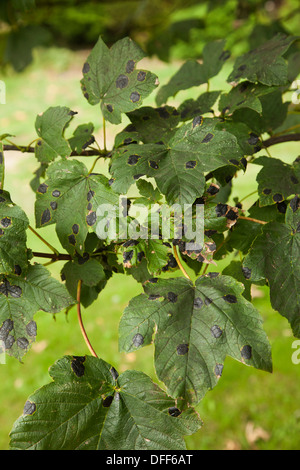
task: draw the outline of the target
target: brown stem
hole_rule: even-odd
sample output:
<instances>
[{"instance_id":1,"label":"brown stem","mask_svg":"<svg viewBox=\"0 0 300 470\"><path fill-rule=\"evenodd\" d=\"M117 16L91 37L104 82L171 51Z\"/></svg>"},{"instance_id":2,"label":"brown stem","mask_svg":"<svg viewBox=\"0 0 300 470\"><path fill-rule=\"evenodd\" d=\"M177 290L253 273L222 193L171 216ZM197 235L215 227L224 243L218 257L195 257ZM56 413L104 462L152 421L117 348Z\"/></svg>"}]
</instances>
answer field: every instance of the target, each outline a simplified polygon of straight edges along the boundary
<instances>
[{"instance_id":1,"label":"brown stem","mask_svg":"<svg viewBox=\"0 0 300 470\"><path fill-rule=\"evenodd\" d=\"M111 156L111 152L103 152L96 150L98 149L95 149L91 150L83 150L79 155L77 152L73 151L70 155L71 157L86 156L99 156L105 158L106 158ZM28 146L7 145L4 145L3 151L18 151L22 153L34 153L35 151L34 147Z\"/></svg>"},{"instance_id":2,"label":"brown stem","mask_svg":"<svg viewBox=\"0 0 300 470\"><path fill-rule=\"evenodd\" d=\"M183 267L178 255L177 248L174 244L173 246L173 250L175 258L180 269L184 276L191 281L191 279Z\"/></svg>"},{"instance_id":3,"label":"brown stem","mask_svg":"<svg viewBox=\"0 0 300 470\"><path fill-rule=\"evenodd\" d=\"M89 349L91 353L94 357L98 357L91 344L86 333L82 320L81 311L81 293L82 281L80 280L78 281L77 292L77 309L78 319L81 331L82 334Z\"/></svg>"},{"instance_id":4,"label":"brown stem","mask_svg":"<svg viewBox=\"0 0 300 470\"><path fill-rule=\"evenodd\" d=\"M300 141L300 133L293 133L291 134L279 135L270 137L270 138L262 142L264 147L266 148L277 144L292 141Z\"/></svg>"},{"instance_id":5,"label":"brown stem","mask_svg":"<svg viewBox=\"0 0 300 470\"><path fill-rule=\"evenodd\" d=\"M47 258L55 261L64 260L72 260L72 259L71 255L67 254L62 254L58 253L58 254L53 253L33 252L32 253L34 257Z\"/></svg>"}]
</instances>

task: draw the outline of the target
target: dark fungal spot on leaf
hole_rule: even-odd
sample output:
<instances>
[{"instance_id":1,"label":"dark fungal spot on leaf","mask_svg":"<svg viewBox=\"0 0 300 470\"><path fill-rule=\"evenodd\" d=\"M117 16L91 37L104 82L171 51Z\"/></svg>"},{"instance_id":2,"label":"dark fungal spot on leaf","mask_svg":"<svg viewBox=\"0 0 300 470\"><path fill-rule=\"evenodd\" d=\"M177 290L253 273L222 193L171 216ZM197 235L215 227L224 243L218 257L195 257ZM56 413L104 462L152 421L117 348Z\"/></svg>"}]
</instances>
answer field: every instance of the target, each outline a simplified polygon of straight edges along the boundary
<instances>
[{"instance_id":1,"label":"dark fungal spot on leaf","mask_svg":"<svg viewBox=\"0 0 300 470\"><path fill-rule=\"evenodd\" d=\"M15 285L11 285L8 291L11 296L11 297L16 298L20 298L22 294L22 288L19 288L21 287Z\"/></svg>"},{"instance_id":2,"label":"dark fungal spot on leaf","mask_svg":"<svg viewBox=\"0 0 300 470\"><path fill-rule=\"evenodd\" d=\"M131 251L125 252L123 254L123 262L125 263L129 263L131 260L133 256L133 250L129 250Z\"/></svg>"},{"instance_id":3,"label":"dark fungal spot on leaf","mask_svg":"<svg viewBox=\"0 0 300 470\"><path fill-rule=\"evenodd\" d=\"M159 299L161 297L160 294L151 294L148 296L148 300L152 300L151 301Z\"/></svg>"},{"instance_id":4,"label":"dark fungal spot on leaf","mask_svg":"<svg viewBox=\"0 0 300 470\"><path fill-rule=\"evenodd\" d=\"M238 212L233 209L230 209L226 214L226 218L230 220L234 220L238 219Z\"/></svg>"},{"instance_id":5,"label":"dark fungal spot on leaf","mask_svg":"<svg viewBox=\"0 0 300 470\"><path fill-rule=\"evenodd\" d=\"M87 208L88 211L92 210L92 206L93 208L92 203L88 203Z\"/></svg>"},{"instance_id":6,"label":"dark fungal spot on leaf","mask_svg":"<svg viewBox=\"0 0 300 470\"><path fill-rule=\"evenodd\" d=\"M193 305L195 309L200 309L204 304L203 300L199 297L198 297L194 299L194 303Z\"/></svg>"},{"instance_id":7,"label":"dark fungal spot on leaf","mask_svg":"<svg viewBox=\"0 0 300 470\"><path fill-rule=\"evenodd\" d=\"M128 74L133 72L135 65L135 61L133 60L128 60L127 64L126 65L126 73L128 73Z\"/></svg>"},{"instance_id":8,"label":"dark fungal spot on leaf","mask_svg":"<svg viewBox=\"0 0 300 470\"><path fill-rule=\"evenodd\" d=\"M10 335L6 338L5 343L5 349L7 350L11 349L11 348L15 342L15 338L12 336Z\"/></svg>"},{"instance_id":9,"label":"dark fungal spot on leaf","mask_svg":"<svg viewBox=\"0 0 300 470\"><path fill-rule=\"evenodd\" d=\"M299 181L296 176L292 175L291 174L290 179L293 184L298 184L299 182Z\"/></svg>"},{"instance_id":10,"label":"dark fungal spot on leaf","mask_svg":"<svg viewBox=\"0 0 300 470\"><path fill-rule=\"evenodd\" d=\"M153 284L153 283L157 283L158 282L158 278L151 278L147 281L149 282Z\"/></svg>"},{"instance_id":11,"label":"dark fungal spot on leaf","mask_svg":"<svg viewBox=\"0 0 300 470\"><path fill-rule=\"evenodd\" d=\"M72 227L73 234L76 234L74 235L78 234L79 230L79 226L78 224L74 224Z\"/></svg>"},{"instance_id":12,"label":"dark fungal spot on leaf","mask_svg":"<svg viewBox=\"0 0 300 470\"><path fill-rule=\"evenodd\" d=\"M7 217L5 217L1 219L1 222L0 222L3 228L8 228L12 223L11 218Z\"/></svg>"},{"instance_id":13,"label":"dark fungal spot on leaf","mask_svg":"<svg viewBox=\"0 0 300 470\"><path fill-rule=\"evenodd\" d=\"M188 344L179 344L176 349L178 355L181 356L187 354L187 353L189 349Z\"/></svg>"},{"instance_id":14,"label":"dark fungal spot on leaf","mask_svg":"<svg viewBox=\"0 0 300 470\"><path fill-rule=\"evenodd\" d=\"M196 167L197 163L196 161L187 161L185 165L186 169L192 169Z\"/></svg>"},{"instance_id":15,"label":"dark fungal spot on leaf","mask_svg":"<svg viewBox=\"0 0 300 470\"><path fill-rule=\"evenodd\" d=\"M110 187L112 185L115 180L116 179L113 178L109 179L108 183Z\"/></svg>"},{"instance_id":16,"label":"dark fungal spot on leaf","mask_svg":"<svg viewBox=\"0 0 300 470\"><path fill-rule=\"evenodd\" d=\"M216 278L218 277L220 273L218 272L210 272L206 275L211 278L211 279Z\"/></svg>"},{"instance_id":17,"label":"dark fungal spot on leaf","mask_svg":"<svg viewBox=\"0 0 300 470\"><path fill-rule=\"evenodd\" d=\"M216 364L214 370L214 372L217 377L221 377L223 369L223 364Z\"/></svg>"},{"instance_id":18,"label":"dark fungal spot on leaf","mask_svg":"<svg viewBox=\"0 0 300 470\"><path fill-rule=\"evenodd\" d=\"M138 243L138 240L127 240L127 241L123 243L123 245L125 248L138 245L139 241Z\"/></svg>"},{"instance_id":19,"label":"dark fungal spot on leaf","mask_svg":"<svg viewBox=\"0 0 300 470\"><path fill-rule=\"evenodd\" d=\"M111 396L108 396L104 399L102 403L103 407L107 408L110 407L110 406L113 401L114 397L110 395Z\"/></svg>"},{"instance_id":20,"label":"dark fungal spot on leaf","mask_svg":"<svg viewBox=\"0 0 300 470\"><path fill-rule=\"evenodd\" d=\"M219 187L219 186L213 183L208 187L207 191L210 195L214 195L218 193L220 188Z\"/></svg>"},{"instance_id":21,"label":"dark fungal spot on leaf","mask_svg":"<svg viewBox=\"0 0 300 470\"><path fill-rule=\"evenodd\" d=\"M275 195L274 193L272 200L273 198L273 201L278 203L279 202L283 201L283 199L284 199L282 194L278 193L276 193Z\"/></svg>"},{"instance_id":22,"label":"dark fungal spot on leaf","mask_svg":"<svg viewBox=\"0 0 300 470\"><path fill-rule=\"evenodd\" d=\"M144 71L139 71L137 76L137 80L140 81L144 81L146 77L146 72Z\"/></svg>"},{"instance_id":23,"label":"dark fungal spot on leaf","mask_svg":"<svg viewBox=\"0 0 300 470\"><path fill-rule=\"evenodd\" d=\"M300 198L296 195L290 202L290 207L292 210L294 214L300 206Z\"/></svg>"},{"instance_id":24,"label":"dark fungal spot on leaf","mask_svg":"<svg viewBox=\"0 0 300 470\"><path fill-rule=\"evenodd\" d=\"M213 137L213 134L212 133L208 133L201 142L202 143L207 143L211 141Z\"/></svg>"},{"instance_id":25,"label":"dark fungal spot on leaf","mask_svg":"<svg viewBox=\"0 0 300 470\"><path fill-rule=\"evenodd\" d=\"M217 338L221 337L221 336L223 332L221 328L217 325L213 325L210 330L213 337L217 339Z\"/></svg>"},{"instance_id":26,"label":"dark fungal spot on leaf","mask_svg":"<svg viewBox=\"0 0 300 470\"><path fill-rule=\"evenodd\" d=\"M4 232L1 228L0 231L0 237L4 235Z\"/></svg>"},{"instance_id":27,"label":"dark fungal spot on leaf","mask_svg":"<svg viewBox=\"0 0 300 470\"><path fill-rule=\"evenodd\" d=\"M116 82L116 87L120 89L121 89L125 88L128 84L129 80L127 76L123 74L121 74L117 77Z\"/></svg>"},{"instance_id":28,"label":"dark fungal spot on leaf","mask_svg":"<svg viewBox=\"0 0 300 470\"><path fill-rule=\"evenodd\" d=\"M263 194L268 195L272 193L272 190L268 188L266 188L262 190Z\"/></svg>"},{"instance_id":29,"label":"dark fungal spot on leaf","mask_svg":"<svg viewBox=\"0 0 300 470\"><path fill-rule=\"evenodd\" d=\"M40 184L37 190L37 192L42 193L40 194L45 194L47 192L48 186L47 184L43 183L41 184Z\"/></svg>"},{"instance_id":30,"label":"dark fungal spot on leaf","mask_svg":"<svg viewBox=\"0 0 300 470\"><path fill-rule=\"evenodd\" d=\"M82 71L84 75L85 74L88 73L90 70L90 66L88 62L87 62L85 63L84 63Z\"/></svg>"},{"instance_id":31,"label":"dark fungal spot on leaf","mask_svg":"<svg viewBox=\"0 0 300 470\"><path fill-rule=\"evenodd\" d=\"M36 322L32 320L26 326L26 331L29 336L35 337L37 333L37 326Z\"/></svg>"},{"instance_id":32,"label":"dark fungal spot on leaf","mask_svg":"<svg viewBox=\"0 0 300 470\"><path fill-rule=\"evenodd\" d=\"M238 71L244 71L245 70L247 66L244 64L238 67Z\"/></svg>"},{"instance_id":33,"label":"dark fungal spot on leaf","mask_svg":"<svg viewBox=\"0 0 300 470\"><path fill-rule=\"evenodd\" d=\"M128 164L130 165L134 165L138 163L138 160L142 157L140 156L135 154L131 154L133 155L130 155L127 161Z\"/></svg>"},{"instance_id":34,"label":"dark fungal spot on leaf","mask_svg":"<svg viewBox=\"0 0 300 470\"><path fill-rule=\"evenodd\" d=\"M89 190L87 194L87 201L90 202L93 197L94 197L95 193L93 190Z\"/></svg>"},{"instance_id":35,"label":"dark fungal spot on leaf","mask_svg":"<svg viewBox=\"0 0 300 470\"><path fill-rule=\"evenodd\" d=\"M250 345L246 345L242 347L241 352L241 357L248 360L251 359L252 355L252 347Z\"/></svg>"},{"instance_id":36,"label":"dark fungal spot on leaf","mask_svg":"<svg viewBox=\"0 0 300 470\"><path fill-rule=\"evenodd\" d=\"M159 164L158 166L157 162L151 160L148 162L150 167L153 169L157 170L159 168Z\"/></svg>"},{"instance_id":37,"label":"dark fungal spot on leaf","mask_svg":"<svg viewBox=\"0 0 300 470\"><path fill-rule=\"evenodd\" d=\"M156 108L156 111L162 119L169 119L170 115L165 107L158 107L160 108Z\"/></svg>"},{"instance_id":38,"label":"dark fungal spot on leaf","mask_svg":"<svg viewBox=\"0 0 300 470\"><path fill-rule=\"evenodd\" d=\"M90 257L89 253L85 252L84 254L83 252L83 255L78 257L78 264L81 265L85 264L90 258Z\"/></svg>"},{"instance_id":39,"label":"dark fungal spot on leaf","mask_svg":"<svg viewBox=\"0 0 300 470\"><path fill-rule=\"evenodd\" d=\"M296 230L297 233L300 233L300 221L297 225Z\"/></svg>"},{"instance_id":40,"label":"dark fungal spot on leaf","mask_svg":"<svg viewBox=\"0 0 300 470\"><path fill-rule=\"evenodd\" d=\"M225 215L227 212L228 208L227 204L219 203L215 208L215 210L217 217L225 216Z\"/></svg>"},{"instance_id":41,"label":"dark fungal spot on leaf","mask_svg":"<svg viewBox=\"0 0 300 470\"><path fill-rule=\"evenodd\" d=\"M20 266L18 265L14 265L14 274L18 275L19 277L22 273L22 270Z\"/></svg>"},{"instance_id":42,"label":"dark fungal spot on leaf","mask_svg":"<svg viewBox=\"0 0 300 470\"><path fill-rule=\"evenodd\" d=\"M228 50L224 51L223 51L219 57L219 60L224 61L226 61L231 55L230 51L226 51Z\"/></svg>"},{"instance_id":43,"label":"dark fungal spot on leaf","mask_svg":"<svg viewBox=\"0 0 300 470\"><path fill-rule=\"evenodd\" d=\"M204 301L207 306L211 304L213 302L212 299L211 299L207 297L206 296Z\"/></svg>"},{"instance_id":44,"label":"dark fungal spot on leaf","mask_svg":"<svg viewBox=\"0 0 300 470\"><path fill-rule=\"evenodd\" d=\"M172 303L176 303L177 301L177 297L178 297L175 293L171 292L168 292L167 296L168 300Z\"/></svg>"},{"instance_id":45,"label":"dark fungal spot on leaf","mask_svg":"<svg viewBox=\"0 0 300 470\"><path fill-rule=\"evenodd\" d=\"M132 340L132 342L135 347L139 347L144 343L144 339L143 335L139 334L141 333L136 333L138 334L135 334Z\"/></svg>"},{"instance_id":46,"label":"dark fungal spot on leaf","mask_svg":"<svg viewBox=\"0 0 300 470\"><path fill-rule=\"evenodd\" d=\"M58 205L57 206L57 202L53 201L51 201L50 204L50 206L52 210L56 210Z\"/></svg>"},{"instance_id":47,"label":"dark fungal spot on leaf","mask_svg":"<svg viewBox=\"0 0 300 470\"><path fill-rule=\"evenodd\" d=\"M119 375L116 369L112 366L110 370L110 372L114 380L117 380L119 376Z\"/></svg>"},{"instance_id":48,"label":"dark fungal spot on leaf","mask_svg":"<svg viewBox=\"0 0 300 470\"><path fill-rule=\"evenodd\" d=\"M229 162L236 166L239 166L239 161L235 159L230 159Z\"/></svg>"},{"instance_id":49,"label":"dark fungal spot on leaf","mask_svg":"<svg viewBox=\"0 0 300 470\"><path fill-rule=\"evenodd\" d=\"M85 371L84 360L85 362L85 356L73 356L73 359L71 363L71 367L74 373L77 377L80 377L84 375Z\"/></svg>"},{"instance_id":50,"label":"dark fungal spot on leaf","mask_svg":"<svg viewBox=\"0 0 300 470\"><path fill-rule=\"evenodd\" d=\"M10 331L13 329L14 325L12 320L10 319L6 319L3 323L0 329L0 340L6 340Z\"/></svg>"},{"instance_id":51,"label":"dark fungal spot on leaf","mask_svg":"<svg viewBox=\"0 0 300 470\"><path fill-rule=\"evenodd\" d=\"M35 403L28 400L27 400L24 406L23 411L23 415L32 415L36 410L36 405Z\"/></svg>"},{"instance_id":52,"label":"dark fungal spot on leaf","mask_svg":"<svg viewBox=\"0 0 300 470\"><path fill-rule=\"evenodd\" d=\"M130 96L130 100L134 103L139 101L140 99L140 94L138 92L134 91L135 92L132 92Z\"/></svg>"},{"instance_id":53,"label":"dark fungal spot on leaf","mask_svg":"<svg viewBox=\"0 0 300 470\"><path fill-rule=\"evenodd\" d=\"M29 341L24 337L21 337L17 339L17 346L21 349L27 350L25 349L27 349L29 345Z\"/></svg>"},{"instance_id":54,"label":"dark fungal spot on leaf","mask_svg":"<svg viewBox=\"0 0 300 470\"><path fill-rule=\"evenodd\" d=\"M55 190L52 192L52 196L57 198L58 197L59 197L61 193L59 190Z\"/></svg>"},{"instance_id":55,"label":"dark fungal spot on leaf","mask_svg":"<svg viewBox=\"0 0 300 470\"><path fill-rule=\"evenodd\" d=\"M111 104L107 104L106 107L106 108L111 114L113 111L113 106Z\"/></svg>"},{"instance_id":56,"label":"dark fungal spot on leaf","mask_svg":"<svg viewBox=\"0 0 300 470\"><path fill-rule=\"evenodd\" d=\"M137 261L139 262L143 261L142 260L145 256L145 255L144 251L140 251L142 252L138 252L137 255Z\"/></svg>"},{"instance_id":57,"label":"dark fungal spot on leaf","mask_svg":"<svg viewBox=\"0 0 300 470\"><path fill-rule=\"evenodd\" d=\"M91 212L87 215L86 220L88 226L92 226L96 223L97 217L96 212L94 211L92 212Z\"/></svg>"},{"instance_id":58,"label":"dark fungal spot on leaf","mask_svg":"<svg viewBox=\"0 0 300 470\"><path fill-rule=\"evenodd\" d=\"M170 407L168 410L169 415L173 417L178 417L182 413L179 409L174 406L175 407Z\"/></svg>"},{"instance_id":59,"label":"dark fungal spot on leaf","mask_svg":"<svg viewBox=\"0 0 300 470\"><path fill-rule=\"evenodd\" d=\"M235 295L229 294L227 294L222 297L226 302L233 304L233 303L237 303L237 299Z\"/></svg>"},{"instance_id":60,"label":"dark fungal spot on leaf","mask_svg":"<svg viewBox=\"0 0 300 470\"><path fill-rule=\"evenodd\" d=\"M276 203L277 209L280 213L285 214L287 209L287 203L285 201L281 201L283 202Z\"/></svg>"},{"instance_id":61,"label":"dark fungal spot on leaf","mask_svg":"<svg viewBox=\"0 0 300 470\"><path fill-rule=\"evenodd\" d=\"M259 138L256 134L252 133L250 133L250 135L248 139L248 143L251 145L256 145L258 143L259 139Z\"/></svg>"},{"instance_id":62,"label":"dark fungal spot on leaf","mask_svg":"<svg viewBox=\"0 0 300 470\"><path fill-rule=\"evenodd\" d=\"M247 167L247 163L248 165L247 159L244 157L242 157L240 161L244 168L245 170Z\"/></svg>"},{"instance_id":63,"label":"dark fungal spot on leaf","mask_svg":"<svg viewBox=\"0 0 300 470\"><path fill-rule=\"evenodd\" d=\"M137 174L133 176L134 180L138 180L140 178L144 176L144 174Z\"/></svg>"},{"instance_id":64,"label":"dark fungal spot on leaf","mask_svg":"<svg viewBox=\"0 0 300 470\"><path fill-rule=\"evenodd\" d=\"M250 279L251 277L251 271L252 273L251 269L250 269L246 267L242 267L242 272L244 276L246 279Z\"/></svg>"},{"instance_id":65,"label":"dark fungal spot on leaf","mask_svg":"<svg viewBox=\"0 0 300 470\"><path fill-rule=\"evenodd\" d=\"M76 239L74 234L72 234L68 236L68 240L71 245L74 246L76 245Z\"/></svg>"},{"instance_id":66,"label":"dark fungal spot on leaf","mask_svg":"<svg viewBox=\"0 0 300 470\"><path fill-rule=\"evenodd\" d=\"M203 122L203 117L201 116L198 116L194 117L192 124L193 129L194 128L198 126L201 126Z\"/></svg>"}]
</instances>

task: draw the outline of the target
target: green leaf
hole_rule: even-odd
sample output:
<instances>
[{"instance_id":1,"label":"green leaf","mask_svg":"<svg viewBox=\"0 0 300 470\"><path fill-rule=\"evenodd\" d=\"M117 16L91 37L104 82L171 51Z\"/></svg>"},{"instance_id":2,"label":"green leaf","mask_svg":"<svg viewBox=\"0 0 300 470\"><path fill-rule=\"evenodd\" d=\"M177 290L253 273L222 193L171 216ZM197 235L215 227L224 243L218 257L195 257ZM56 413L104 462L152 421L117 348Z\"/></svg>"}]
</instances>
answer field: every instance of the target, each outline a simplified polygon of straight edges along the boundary
<instances>
[{"instance_id":1,"label":"green leaf","mask_svg":"<svg viewBox=\"0 0 300 470\"><path fill-rule=\"evenodd\" d=\"M87 124L83 124L78 126L75 130L72 137L68 140L72 150L79 154L83 151L90 145L95 142L95 139L93 135L94 130L94 126L91 122Z\"/></svg>"},{"instance_id":2,"label":"green leaf","mask_svg":"<svg viewBox=\"0 0 300 470\"><path fill-rule=\"evenodd\" d=\"M71 147L63 135L66 126L72 119L75 113L66 107L61 107L51 107L46 111L37 116L35 124L36 132L40 138L35 147L35 153L36 157L39 162L47 163L53 161L57 156L66 157L71 154Z\"/></svg>"},{"instance_id":3,"label":"green leaf","mask_svg":"<svg viewBox=\"0 0 300 470\"><path fill-rule=\"evenodd\" d=\"M190 60L186 61L174 76L170 80L167 84L160 88L156 97L156 102L158 106L166 103L169 97L174 97L179 91L188 89L208 82L210 78L218 74L225 62L230 56L229 52L224 50L225 40L218 40L205 44L203 51L203 63L201 64L195 60Z\"/></svg>"},{"instance_id":4,"label":"green leaf","mask_svg":"<svg viewBox=\"0 0 300 470\"><path fill-rule=\"evenodd\" d=\"M168 204L179 203L193 203L197 196L201 196L205 187L205 173L230 164L234 165L239 164L239 160L244 156L235 136L222 128L218 119L204 119L199 116L194 118L192 123L184 124L174 133L166 144L146 144L142 145L134 144L116 150L111 161L110 171L113 179L112 188L121 193L126 194L130 186L141 176L154 177L160 192L165 195Z\"/></svg>"},{"instance_id":5,"label":"green leaf","mask_svg":"<svg viewBox=\"0 0 300 470\"><path fill-rule=\"evenodd\" d=\"M272 92L276 90L276 88L267 86L260 84L254 84L248 81L243 81L243 82L232 88L229 93L222 93L219 103L219 109L223 114L227 114L231 115L235 110L243 108L250 108L258 113L262 113L262 105L259 97Z\"/></svg>"},{"instance_id":6,"label":"green leaf","mask_svg":"<svg viewBox=\"0 0 300 470\"><path fill-rule=\"evenodd\" d=\"M17 272L20 273L27 269L28 262L26 240L27 242L26 230L29 226L29 222L27 217L23 210L19 206L13 205L10 199L9 193L2 191L0 194L0 273L9 274Z\"/></svg>"},{"instance_id":7,"label":"green leaf","mask_svg":"<svg viewBox=\"0 0 300 470\"><path fill-rule=\"evenodd\" d=\"M191 119L199 115L202 115L213 111L212 110L213 106L217 100L221 92L219 91L214 91L210 92L205 92L200 95L196 100L192 99L185 100L179 107L178 110L181 120L186 121Z\"/></svg>"},{"instance_id":8,"label":"green leaf","mask_svg":"<svg viewBox=\"0 0 300 470\"><path fill-rule=\"evenodd\" d=\"M15 423L10 434L11 439L10 446L12 450L124 450L180 450L185 449L183 434L191 434L200 428L201 422L193 409L183 410L142 372L126 371L119 376L114 368L102 360L94 357L65 356L54 364L50 369L50 374L53 380L30 396L25 404L23 414Z\"/></svg>"},{"instance_id":9,"label":"green leaf","mask_svg":"<svg viewBox=\"0 0 300 470\"><path fill-rule=\"evenodd\" d=\"M55 223L57 234L63 246L69 253L73 254L77 251L81 256L84 252L84 243L89 230L90 229L96 230L97 222L98 217L96 213L100 204L110 204L118 207L119 200L112 190L109 186L108 181L103 175L93 174L88 175L88 171L84 164L76 160L72 159L59 161L54 163L48 168L46 181L40 185L37 191L37 195L35 207L36 225L39 228Z\"/></svg>"},{"instance_id":10,"label":"green leaf","mask_svg":"<svg viewBox=\"0 0 300 470\"><path fill-rule=\"evenodd\" d=\"M158 84L157 76L148 71L144 70L136 70L136 63L146 56L136 43L127 37L117 42L109 49L100 37L88 58L83 67L83 78L81 81L82 90L85 97L92 106L100 103L104 118L113 124L117 124L121 122L121 114L132 111L142 104L142 100L148 96L156 87Z\"/></svg>"},{"instance_id":11,"label":"green leaf","mask_svg":"<svg viewBox=\"0 0 300 470\"><path fill-rule=\"evenodd\" d=\"M268 371L272 370L270 347L265 333L262 328L262 320L257 310L242 295L244 286L229 276L221 276L218 272L197 278L195 286L185 278L167 279L153 279L144 284L145 293L133 298L125 310L119 326L119 346L121 351L129 352L151 343L154 328L155 362L158 378L166 384L169 393L174 397L182 397L190 403L199 401L207 391L215 386L222 372L225 359L227 355L254 367Z\"/></svg>"},{"instance_id":12,"label":"green leaf","mask_svg":"<svg viewBox=\"0 0 300 470\"><path fill-rule=\"evenodd\" d=\"M270 287L270 296L272 307L289 320L295 337L300 337L300 293L299 289L300 269L299 265L300 253L300 199L296 195L290 202L287 208L285 223L280 223L273 221L267 224L263 228L262 233L254 242L249 253L246 257L243 264L249 275L250 281L256 281L267 279Z\"/></svg>"},{"instance_id":13,"label":"green leaf","mask_svg":"<svg viewBox=\"0 0 300 470\"><path fill-rule=\"evenodd\" d=\"M256 179L258 183L258 189L260 205L265 206L276 203L280 203L288 198L290 195L294 195L300 193L300 164L297 160L291 165L288 164L278 159L264 156L265 157L260 157L255 160L255 164L262 165L263 167L259 172Z\"/></svg>"},{"instance_id":14,"label":"green leaf","mask_svg":"<svg viewBox=\"0 0 300 470\"><path fill-rule=\"evenodd\" d=\"M252 82L259 82L265 85L271 86L274 85L285 85L288 81L288 67L286 62L282 56L287 51L290 46L298 37L288 36L280 33L270 40L265 42L260 46L253 50L237 58L232 71L227 80L228 82L239 81L242 77Z\"/></svg>"},{"instance_id":15,"label":"green leaf","mask_svg":"<svg viewBox=\"0 0 300 470\"><path fill-rule=\"evenodd\" d=\"M3 144L0 138L0 192L1 190L3 191L4 180L5 172L5 166L3 148Z\"/></svg>"},{"instance_id":16,"label":"green leaf","mask_svg":"<svg viewBox=\"0 0 300 470\"><path fill-rule=\"evenodd\" d=\"M243 284L245 289L243 293L241 294L245 297L246 301L247 299L250 303L252 299L251 294L251 283L252 282L247 279L247 273L248 272L244 273L242 263L241 261L235 261L233 259L230 263L222 272L223 275L231 276L239 282ZM246 273L246 278L245 276Z\"/></svg>"},{"instance_id":17,"label":"green leaf","mask_svg":"<svg viewBox=\"0 0 300 470\"><path fill-rule=\"evenodd\" d=\"M147 262L147 269L151 275L158 274L160 273L162 268L167 265L168 259L169 247L164 244L162 240L149 239L145 240L130 240L124 243L122 247L123 258L124 268L130 268L139 264L145 256Z\"/></svg>"},{"instance_id":18,"label":"green leaf","mask_svg":"<svg viewBox=\"0 0 300 470\"><path fill-rule=\"evenodd\" d=\"M36 336L36 325L33 319L34 314L39 310L51 313L56 313L69 306L74 304L74 300L68 293L64 286L59 282L51 277L49 271L41 265L37 265L29 266L25 277L18 275L1 276L0 289L0 335L1 339L5 344L5 350L6 354L16 357L20 360L27 351L34 340Z\"/></svg>"}]
</instances>

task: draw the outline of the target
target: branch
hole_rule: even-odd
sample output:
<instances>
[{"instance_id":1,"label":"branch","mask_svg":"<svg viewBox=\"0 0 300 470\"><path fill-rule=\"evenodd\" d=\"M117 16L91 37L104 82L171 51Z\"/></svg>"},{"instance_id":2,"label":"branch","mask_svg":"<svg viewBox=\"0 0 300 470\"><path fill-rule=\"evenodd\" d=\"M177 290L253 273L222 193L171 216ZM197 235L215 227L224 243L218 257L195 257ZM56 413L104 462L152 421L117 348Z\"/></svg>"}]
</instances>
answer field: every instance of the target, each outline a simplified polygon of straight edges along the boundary
<instances>
[{"instance_id":1,"label":"branch","mask_svg":"<svg viewBox=\"0 0 300 470\"><path fill-rule=\"evenodd\" d=\"M111 157L111 152L102 152L95 149L91 150L83 150L79 155L77 152L73 151L70 155L71 157L98 156L104 158ZM3 146L3 147L4 152L5 151L18 151L22 153L34 153L36 148L29 146L6 145Z\"/></svg>"},{"instance_id":2,"label":"branch","mask_svg":"<svg viewBox=\"0 0 300 470\"><path fill-rule=\"evenodd\" d=\"M266 148L277 144L292 141L300 141L300 133L291 133L293 134L280 135L271 137L266 140L262 142L264 147Z\"/></svg>"},{"instance_id":3,"label":"branch","mask_svg":"<svg viewBox=\"0 0 300 470\"><path fill-rule=\"evenodd\" d=\"M62 254L58 253L58 254L53 253L33 252L32 251L32 255L35 257L45 258L50 259L55 261L64 260L72 260L72 256L68 254Z\"/></svg>"}]
</instances>

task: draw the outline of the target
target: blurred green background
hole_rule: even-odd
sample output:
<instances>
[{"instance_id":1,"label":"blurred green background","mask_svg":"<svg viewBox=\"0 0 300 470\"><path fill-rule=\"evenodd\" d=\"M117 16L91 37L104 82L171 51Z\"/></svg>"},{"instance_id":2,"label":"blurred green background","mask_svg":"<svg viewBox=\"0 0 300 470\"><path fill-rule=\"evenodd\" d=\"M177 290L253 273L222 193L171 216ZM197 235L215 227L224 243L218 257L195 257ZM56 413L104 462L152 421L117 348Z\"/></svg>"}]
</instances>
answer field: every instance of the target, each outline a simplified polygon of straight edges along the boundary
<instances>
[{"instance_id":1,"label":"blurred green background","mask_svg":"<svg viewBox=\"0 0 300 470\"><path fill-rule=\"evenodd\" d=\"M264 325L273 349L274 372L270 374L245 366L230 358L226 359L222 378L214 390L208 393L197 408L204 423L200 432L186 438L187 449L282 449L300 449L300 365L292 364L293 340L288 322L271 308L266 288L257 287L253 291L253 301L264 319ZM102 118L98 107L91 107L83 97L79 85L82 66L95 39L102 32L108 41L130 33L130 24L114 31L110 12L111 23L106 24L98 9L119 8L120 2L87 2L75 7L76 2L70 0L62 19L56 12L60 2L39 2L43 8L34 10L32 20L51 34L47 48L33 47L32 60L19 74L11 57L1 71L7 87L6 105L0 105L0 134L7 132L16 136L14 142L26 145L36 138L34 127L36 115L51 106L64 105L78 112L68 131L70 137L76 126L86 122L94 122L96 140L102 145ZM199 56L205 41L228 36L235 54L249 47L250 33L262 23L267 26L266 31L274 25L295 28L295 13L289 22L277 23L279 12L286 18L298 7L298 2L259 2L215 1L215 8L206 11L216 12L216 23L203 14L203 5L209 7L210 2L162 2L158 8L165 8L166 16L151 20L147 26L135 21L131 33L151 54L151 58L143 60L143 67L157 74L163 86L186 58ZM35 317L38 327L37 339L21 365L14 358L6 357L6 364L0 365L0 450L8 449L9 441L8 434L14 422L21 413L27 397L36 389L49 382L48 367L65 354L85 355L89 353L80 332L74 307L67 316L62 312L54 317L41 311ZM111 364L120 372L129 368L143 371L157 381L153 364L153 349L150 345L134 353L126 354L118 352L118 324L124 308L132 297L142 291L141 286L130 276L114 274L94 304L83 312L83 320L92 344L100 357ZM14 202L23 207L34 227L34 194L28 185L38 165L33 155L7 152L5 156L6 170L5 189L11 192ZM175 38L169 33L170 45L168 57L163 57L160 50L167 50L163 43L165 31L169 31L173 23L191 18L191 12L200 11L198 16L211 25L209 29L199 28L189 29L188 40ZM256 189L255 177L259 167L250 164L246 173L235 179L230 201L238 194L240 199ZM299 155L299 143L279 144L269 150L273 156L291 162ZM227 63L222 72L211 81L210 89L224 89L231 65ZM185 99L198 96L206 86L180 93L168 103L176 106ZM107 148L113 146L114 136L128 123L125 118L120 126L107 126ZM41 234L53 245L59 249L59 243L53 227L41 229ZM28 246L36 251L46 251L45 247L32 233L28 231ZM64 262L56 262L49 268L57 280ZM237 5L253 8L253 12L244 18L242 7L237 20L236 11ZM53 15L46 23L42 18L46 3ZM147 6L147 2L132 2L132 13L138 9ZM256 198L254 194L245 200L244 208L250 207ZM99 162L96 169L107 174L107 163ZM154 94L144 101L144 105L155 106ZM221 271L230 260L217 262ZM90 167L94 159L80 158ZM32 0L20 0L19 7L28 3ZM175 8L180 4L190 7L182 10ZM233 21L239 20L241 27L234 27ZM99 14L103 21L96 25ZM93 11L93 21L88 19ZM119 13L122 19L127 15ZM263 38L258 34L256 40ZM88 10L88 5L95 7Z\"/></svg>"}]
</instances>

